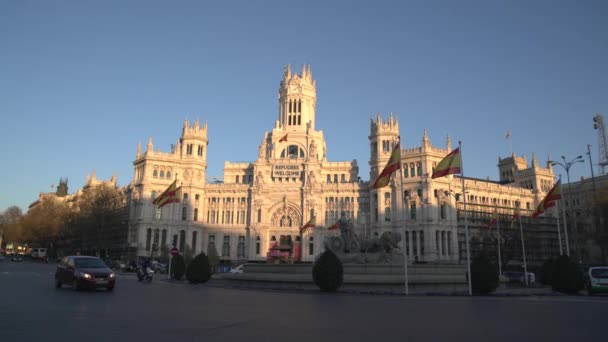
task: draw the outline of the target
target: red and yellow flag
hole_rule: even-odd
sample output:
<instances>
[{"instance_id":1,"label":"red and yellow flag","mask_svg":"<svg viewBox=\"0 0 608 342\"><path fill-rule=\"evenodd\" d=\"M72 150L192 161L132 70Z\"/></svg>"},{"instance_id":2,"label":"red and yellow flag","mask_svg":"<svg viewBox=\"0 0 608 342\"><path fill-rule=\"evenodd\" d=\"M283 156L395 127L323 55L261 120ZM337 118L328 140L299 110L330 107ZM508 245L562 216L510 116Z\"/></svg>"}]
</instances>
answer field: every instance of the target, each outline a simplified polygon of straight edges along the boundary
<instances>
[{"instance_id":1,"label":"red and yellow flag","mask_svg":"<svg viewBox=\"0 0 608 342\"><path fill-rule=\"evenodd\" d=\"M279 142L286 142L288 137L288 134L287 134L280 139L279 138Z\"/></svg>"},{"instance_id":2,"label":"red and yellow flag","mask_svg":"<svg viewBox=\"0 0 608 342\"><path fill-rule=\"evenodd\" d=\"M492 215L490 222L488 224L487 228L491 230L494 224L495 225L497 222L497 210L495 210Z\"/></svg>"},{"instance_id":3,"label":"red and yellow flag","mask_svg":"<svg viewBox=\"0 0 608 342\"><path fill-rule=\"evenodd\" d=\"M308 228L314 228L316 225L316 217L312 217L300 230L300 232L301 234L305 232Z\"/></svg>"},{"instance_id":4,"label":"red and yellow flag","mask_svg":"<svg viewBox=\"0 0 608 342\"><path fill-rule=\"evenodd\" d=\"M179 196L179 188L177 188L177 180L175 180L167 189L156 198L153 202L158 208L160 208L167 204L172 203L180 203Z\"/></svg>"},{"instance_id":5,"label":"red and yellow flag","mask_svg":"<svg viewBox=\"0 0 608 342\"><path fill-rule=\"evenodd\" d=\"M461 158L460 149L456 148L445 157L440 162L436 167L432 175L432 179L446 176L452 174L456 174L461 172Z\"/></svg>"},{"instance_id":6,"label":"red and yellow flag","mask_svg":"<svg viewBox=\"0 0 608 342\"><path fill-rule=\"evenodd\" d=\"M327 228L329 230L336 230L340 228L339 225L339 223L337 222Z\"/></svg>"},{"instance_id":7,"label":"red and yellow flag","mask_svg":"<svg viewBox=\"0 0 608 342\"><path fill-rule=\"evenodd\" d=\"M536 210L532 215L532 217L536 217L542 214L547 209L552 207L556 205L555 201L561 199L561 178L547 194L543 200L539 204Z\"/></svg>"},{"instance_id":8,"label":"red and yellow flag","mask_svg":"<svg viewBox=\"0 0 608 342\"><path fill-rule=\"evenodd\" d=\"M389 160L384 168L378 177L375 181L372 186L373 189L381 188L388 185L391 176L395 171L400 169L401 162L400 147L399 141L397 142L392 152Z\"/></svg>"}]
</instances>

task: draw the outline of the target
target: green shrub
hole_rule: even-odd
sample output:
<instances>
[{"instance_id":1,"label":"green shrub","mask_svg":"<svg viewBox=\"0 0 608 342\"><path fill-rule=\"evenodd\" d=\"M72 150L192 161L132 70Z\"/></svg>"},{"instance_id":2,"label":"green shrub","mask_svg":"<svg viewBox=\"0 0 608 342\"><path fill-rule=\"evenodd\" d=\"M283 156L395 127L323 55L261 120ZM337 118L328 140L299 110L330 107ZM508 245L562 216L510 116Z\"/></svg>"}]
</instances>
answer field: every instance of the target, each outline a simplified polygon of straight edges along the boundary
<instances>
[{"instance_id":1,"label":"green shrub","mask_svg":"<svg viewBox=\"0 0 608 342\"><path fill-rule=\"evenodd\" d=\"M186 277L190 283L204 283L208 281L211 276L211 270L208 257L202 252L198 255L188 264L186 272Z\"/></svg>"},{"instance_id":2,"label":"green shrub","mask_svg":"<svg viewBox=\"0 0 608 342\"><path fill-rule=\"evenodd\" d=\"M472 291L474 294L483 295L491 293L498 287L499 281L498 273L496 268L485 255L477 255L471 263L471 281Z\"/></svg>"},{"instance_id":3,"label":"green shrub","mask_svg":"<svg viewBox=\"0 0 608 342\"><path fill-rule=\"evenodd\" d=\"M172 258L171 263L171 274L173 278L177 280L181 280L185 272L186 267L184 259L182 255L181 254Z\"/></svg>"},{"instance_id":4,"label":"green shrub","mask_svg":"<svg viewBox=\"0 0 608 342\"><path fill-rule=\"evenodd\" d=\"M333 292L337 291L343 282L343 269L341 261L338 258L332 251L326 250L316 261L313 267L313 279L315 283L322 291Z\"/></svg>"},{"instance_id":5,"label":"green shrub","mask_svg":"<svg viewBox=\"0 0 608 342\"><path fill-rule=\"evenodd\" d=\"M553 258L546 260L542 265L540 269L539 274L541 284L548 285L552 285L553 274L555 270L556 260Z\"/></svg>"},{"instance_id":6,"label":"green shrub","mask_svg":"<svg viewBox=\"0 0 608 342\"><path fill-rule=\"evenodd\" d=\"M584 280L583 275L577 264L564 254L562 256L558 257L555 263L555 268L552 277L552 288L556 291L568 294L575 294L584 288Z\"/></svg>"}]
</instances>

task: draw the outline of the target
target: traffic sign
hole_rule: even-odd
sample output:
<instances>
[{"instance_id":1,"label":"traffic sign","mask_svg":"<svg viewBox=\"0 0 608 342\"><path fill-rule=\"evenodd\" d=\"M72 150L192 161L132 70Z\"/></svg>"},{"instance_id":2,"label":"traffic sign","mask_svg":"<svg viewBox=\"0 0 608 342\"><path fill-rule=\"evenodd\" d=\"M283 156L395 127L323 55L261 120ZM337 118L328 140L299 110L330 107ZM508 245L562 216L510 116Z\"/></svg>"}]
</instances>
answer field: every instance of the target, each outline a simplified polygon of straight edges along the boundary
<instances>
[{"instance_id":1,"label":"traffic sign","mask_svg":"<svg viewBox=\"0 0 608 342\"><path fill-rule=\"evenodd\" d=\"M179 254L179 250L175 247L173 247L170 251L171 255L175 257L176 256Z\"/></svg>"}]
</instances>

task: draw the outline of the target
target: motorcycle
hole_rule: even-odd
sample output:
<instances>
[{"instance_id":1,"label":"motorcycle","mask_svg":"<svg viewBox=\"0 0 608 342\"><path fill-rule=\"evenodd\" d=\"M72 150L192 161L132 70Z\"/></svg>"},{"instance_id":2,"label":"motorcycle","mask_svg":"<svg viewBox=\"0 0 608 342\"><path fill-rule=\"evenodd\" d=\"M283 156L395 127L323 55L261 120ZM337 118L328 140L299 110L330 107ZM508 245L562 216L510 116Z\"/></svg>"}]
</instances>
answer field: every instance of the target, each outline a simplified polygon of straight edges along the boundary
<instances>
[{"instance_id":1,"label":"motorcycle","mask_svg":"<svg viewBox=\"0 0 608 342\"><path fill-rule=\"evenodd\" d=\"M151 283L152 281L154 272L149 266L144 268L143 266L139 266L137 270L137 275L138 281L147 283Z\"/></svg>"}]
</instances>

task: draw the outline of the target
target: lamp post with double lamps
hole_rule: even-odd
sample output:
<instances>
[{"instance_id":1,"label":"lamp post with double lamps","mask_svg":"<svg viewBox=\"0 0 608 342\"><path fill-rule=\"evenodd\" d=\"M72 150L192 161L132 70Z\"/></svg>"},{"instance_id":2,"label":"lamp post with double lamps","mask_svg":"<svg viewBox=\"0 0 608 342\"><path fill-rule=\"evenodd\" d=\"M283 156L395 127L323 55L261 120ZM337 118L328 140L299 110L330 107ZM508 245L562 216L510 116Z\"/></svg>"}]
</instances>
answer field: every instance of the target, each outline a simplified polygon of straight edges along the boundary
<instances>
[{"instance_id":1,"label":"lamp post with double lamps","mask_svg":"<svg viewBox=\"0 0 608 342\"><path fill-rule=\"evenodd\" d=\"M568 162L565 156L561 156L563 163L555 161L548 161L553 166L558 165L564 168L566 172L567 176L568 184L568 193L570 198L572 194L570 187L570 182L569 171L572 166L577 163L583 163L584 160L581 154L575 158L569 161ZM574 240L575 244L574 248L580 261L580 255L578 245L579 245L578 240L577 222L576 218L576 214L574 212L573 222L574 220L574 225L573 229L575 237ZM570 207L571 208L573 207L573 203L569 197ZM564 202L568 202L565 199L564 197ZM565 238L568 239L568 237Z\"/></svg>"}]
</instances>

